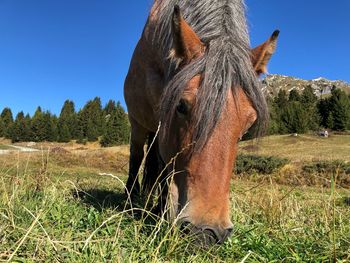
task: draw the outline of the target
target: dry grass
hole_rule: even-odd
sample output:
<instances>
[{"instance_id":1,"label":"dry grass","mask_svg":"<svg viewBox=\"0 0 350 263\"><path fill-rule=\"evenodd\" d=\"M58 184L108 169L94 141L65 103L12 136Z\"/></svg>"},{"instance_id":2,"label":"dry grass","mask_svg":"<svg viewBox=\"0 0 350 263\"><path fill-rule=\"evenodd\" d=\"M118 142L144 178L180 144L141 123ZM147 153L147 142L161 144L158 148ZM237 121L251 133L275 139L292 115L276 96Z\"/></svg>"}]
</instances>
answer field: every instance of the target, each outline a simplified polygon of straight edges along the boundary
<instances>
[{"instance_id":1,"label":"dry grass","mask_svg":"<svg viewBox=\"0 0 350 263\"><path fill-rule=\"evenodd\" d=\"M99 149L101 148L99 142L89 142L85 144L79 144L75 142L77 141L72 141L68 143L50 142L35 142L37 143L29 142L31 143L25 142L19 142L14 144L14 145L19 146L30 147L41 150L45 150L60 147L69 150L69 151L83 149L88 150Z\"/></svg>"},{"instance_id":2,"label":"dry grass","mask_svg":"<svg viewBox=\"0 0 350 263\"><path fill-rule=\"evenodd\" d=\"M340 187L350 188L350 178L348 174L324 173L307 173L302 169L304 165L316 162L341 160L350 163L350 135L334 135L328 138L324 138L312 135L301 135L294 137L287 135L276 135L262 138L258 140L246 141L240 143L239 150L242 153L266 156L275 156L289 159L290 163L285 166L281 169L268 176L254 174L239 176L242 179L258 182L267 182L272 181L279 184L294 186L301 186L305 185L309 186L330 187L332 176L336 178L337 182Z\"/></svg>"},{"instance_id":3,"label":"dry grass","mask_svg":"<svg viewBox=\"0 0 350 263\"><path fill-rule=\"evenodd\" d=\"M8 150L13 148L11 147L6 145L0 144L0 150Z\"/></svg>"},{"instance_id":4,"label":"dry grass","mask_svg":"<svg viewBox=\"0 0 350 263\"><path fill-rule=\"evenodd\" d=\"M262 138L258 141L251 141L241 142L239 148L241 152L252 153L262 155L269 155L288 158L294 164L299 164L304 162L308 162L316 160L341 160L350 161L350 135L333 135L328 138L319 137L314 135L299 135L298 137L294 137L287 135L278 135L274 136L270 136Z\"/></svg>"}]
</instances>

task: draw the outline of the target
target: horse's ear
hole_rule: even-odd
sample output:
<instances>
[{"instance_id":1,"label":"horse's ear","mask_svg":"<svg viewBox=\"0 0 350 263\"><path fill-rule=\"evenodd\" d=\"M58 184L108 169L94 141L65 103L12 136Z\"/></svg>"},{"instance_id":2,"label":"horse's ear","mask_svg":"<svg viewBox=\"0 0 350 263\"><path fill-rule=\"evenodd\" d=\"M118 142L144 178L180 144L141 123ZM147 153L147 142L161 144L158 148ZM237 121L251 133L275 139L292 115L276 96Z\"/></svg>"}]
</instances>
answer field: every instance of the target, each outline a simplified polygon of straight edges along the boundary
<instances>
[{"instance_id":1,"label":"horse's ear","mask_svg":"<svg viewBox=\"0 0 350 263\"><path fill-rule=\"evenodd\" d=\"M174 11L172 21L173 48L171 54L171 56L183 62L187 63L193 59L197 57L203 53L205 47L197 35L183 18L179 6L175 4Z\"/></svg>"},{"instance_id":2,"label":"horse's ear","mask_svg":"<svg viewBox=\"0 0 350 263\"><path fill-rule=\"evenodd\" d=\"M280 32L279 30L275 30L271 36L267 41L255 48L251 50L252 58L252 62L255 72L256 70L257 75L259 75L263 73L267 73L267 65L273 53L275 52L277 44L277 40Z\"/></svg>"}]
</instances>

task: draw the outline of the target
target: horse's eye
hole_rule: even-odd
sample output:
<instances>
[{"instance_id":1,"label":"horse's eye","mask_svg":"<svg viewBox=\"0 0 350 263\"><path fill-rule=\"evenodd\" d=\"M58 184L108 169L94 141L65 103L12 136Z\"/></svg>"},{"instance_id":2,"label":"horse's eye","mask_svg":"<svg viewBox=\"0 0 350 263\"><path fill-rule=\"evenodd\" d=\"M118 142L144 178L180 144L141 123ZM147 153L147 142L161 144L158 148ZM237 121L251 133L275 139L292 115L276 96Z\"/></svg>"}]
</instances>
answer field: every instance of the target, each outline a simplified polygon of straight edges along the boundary
<instances>
[{"instance_id":1,"label":"horse's eye","mask_svg":"<svg viewBox=\"0 0 350 263\"><path fill-rule=\"evenodd\" d=\"M188 103L182 99L181 99L179 103L176 108L176 111L181 114L183 115L187 115L188 113L188 105L187 105Z\"/></svg>"}]
</instances>

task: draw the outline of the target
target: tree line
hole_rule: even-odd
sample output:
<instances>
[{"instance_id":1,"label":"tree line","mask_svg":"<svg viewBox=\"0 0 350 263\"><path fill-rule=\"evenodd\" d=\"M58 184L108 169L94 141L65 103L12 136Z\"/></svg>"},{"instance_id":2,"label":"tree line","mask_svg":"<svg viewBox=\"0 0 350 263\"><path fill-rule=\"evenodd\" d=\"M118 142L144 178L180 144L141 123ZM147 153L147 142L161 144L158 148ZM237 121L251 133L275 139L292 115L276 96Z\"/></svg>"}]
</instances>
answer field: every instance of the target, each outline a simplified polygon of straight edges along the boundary
<instances>
[{"instance_id":1,"label":"tree line","mask_svg":"<svg viewBox=\"0 0 350 263\"><path fill-rule=\"evenodd\" d=\"M335 131L343 131L350 130L350 95L347 95L344 91L333 86L330 94L319 99L314 93L312 86L307 86L300 94L296 89L292 89L288 94L285 90L280 90L277 96L273 98L269 97L267 101L270 111L270 121L268 130L268 134L305 133L309 131L316 131L322 129L329 129Z\"/></svg>"},{"instance_id":2,"label":"tree line","mask_svg":"<svg viewBox=\"0 0 350 263\"><path fill-rule=\"evenodd\" d=\"M100 98L96 96L93 100L89 100L79 111L75 110L74 102L70 100L65 101L59 116L43 110L39 106L36 110L33 116L19 112L14 119L11 109L7 107L2 110L0 117L0 137L4 137L12 140L12 142L30 141L37 142L48 141L67 142L75 140L80 143L99 141L103 147L129 143L129 137L130 129L127 115L120 103L110 100L103 108Z\"/></svg>"},{"instance_id":3,"label":"tree line","mask_svg":"<svg viewBox=\"0 0 350 263\"><path fill-rule=\"evenodd\" d=\"M10 108L4 108L0 116L0 137L4 137L12 140L12 142L31 141L37 142L48 141L68 142L74 140L80 143L99 141L103 147L129 143L130 127L126 113L120 103L116 103L111 99L103 108L100 98L96 97L85 104L83 108L78 111L75 110L74 102L69 100L65 101L59 116L52 114L48 111L43 111L40 106L36 110L33 116L19 112L14 119ZM307 86L300 94L296 89L292 89L289 93L284 90L280 90L276 97L267 97L270 114L270 120L268 128L268 134L305 133L309 131L316 131L320 129L328 129L336 131L343 131L350 130L350 96L340 89L333 87L330 95L320 99L315 95L312 86ZM244 138L250 138L249 134Z\"/></svg>"}]
</instances>

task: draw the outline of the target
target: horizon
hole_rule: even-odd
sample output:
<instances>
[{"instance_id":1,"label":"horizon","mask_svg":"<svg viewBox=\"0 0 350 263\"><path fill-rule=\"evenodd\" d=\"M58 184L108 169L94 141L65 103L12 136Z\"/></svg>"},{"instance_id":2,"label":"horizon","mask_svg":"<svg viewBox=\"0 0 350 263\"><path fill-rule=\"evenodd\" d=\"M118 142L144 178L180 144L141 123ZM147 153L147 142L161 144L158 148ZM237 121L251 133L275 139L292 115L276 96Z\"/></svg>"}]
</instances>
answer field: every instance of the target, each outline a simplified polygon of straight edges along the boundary
<instances>
[{"instance_id":1,"label":"horizon","mask_svg":"<svg viewBox=\"0 0 350 263\"><path fill-rule=\"evenodd\" d=\"M127 114L127 109L126 107L121 101L117 100L111 99L107 99L107 101L102 101L102 100L99 96L95 96L95 97L89 99L79 107L77 107L75 101L69 98L65 99L61 104L61 108L64 106L65 101L69 100L73 102L75 107L75 112L79 112L88 102L93 100L97 97L101 99L101 104L102 108L104 108L110 100L113 100L116 104L120 102ZM48 111L49 112L53 115L57 116L57 118L60 114L61 109L60 108L59 112L53 112L48 109L43 108L41 105L38 105L33 111L32 113L21 110L14 112L11 108L6 106L2 108L0 108L0 113L2 112L4 108L10 108L12 112L14 119L18 113L23 112L25 116L26 115L28 114L32 117L37 109L40 107L41 111L44 112ZM350 87L350 83L346 81L342 80L331 80L323 77L319 77L314 79L304 79L292 76L290 76L279 74L271 74L267 75L264 75L262 79L262 80L266 78L266 77L273 76L290 77L296 79L304 80L309 81L315 81L323 79L330 82L336 82L340 81L345 83L349 85Z\"/></svg>"},{"instance_id":2,"label":"horizon","mask_svg":"<svg viewBox=\"0 0 350 263\"><path fill-rule=\"evenodd\" d=\"M111 99L120 102L126 110L123 94L123 84L134 48L142 32L152 1L120 3L110 0L99 3L93 0L83 1L54 0L49 3L43 0L37 0L30 3L19 0L5 0L0 3L0 33L3 37L0 43L0 88L2 92L0 99L0 109L10 107L14 116L20 111L33 115L38 106L54 114L59 115L63 102L68 99L74 101L77 110L94 97L100 97L103 106ZM350 9L350 1L340 0L331 5L313 0L306 2L299 0L289 3L284 3L274 0L264 3L253 0L247 0L247 17L252 47L264 42L276 28L281 30L277 50L268 67L269 73L308 80L316 79L320 77L334 81L339 80L350 84L350 75L348 63L349 56L343 52L350 41L350 35L345 33L350 25L347 14Z\"/></svg>"}]
</instances>

